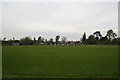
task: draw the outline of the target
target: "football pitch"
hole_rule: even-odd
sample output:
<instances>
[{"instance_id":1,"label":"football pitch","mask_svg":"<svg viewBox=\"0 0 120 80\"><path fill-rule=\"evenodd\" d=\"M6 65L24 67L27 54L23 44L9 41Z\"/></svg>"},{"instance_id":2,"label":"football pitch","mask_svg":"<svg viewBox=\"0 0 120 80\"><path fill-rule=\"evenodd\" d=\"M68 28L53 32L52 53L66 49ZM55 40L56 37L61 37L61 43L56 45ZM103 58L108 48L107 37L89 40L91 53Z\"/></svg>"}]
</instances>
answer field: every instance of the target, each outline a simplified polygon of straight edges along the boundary
<instances>
[{"instance_id":1,"label":"football pitch","mask_svg":"<svg viewBox=\"0 0 120 80\"><path fill-rule=\"evenodd\" d=\"M112 45L70 45L64 46L66 45L60 46L61 45L55 46L41 45L39 46L3 46L2 49L2 71L3 69L2 74L3 78L117 78L118 72L118 46Z\"/></svg>"}]
</instances>

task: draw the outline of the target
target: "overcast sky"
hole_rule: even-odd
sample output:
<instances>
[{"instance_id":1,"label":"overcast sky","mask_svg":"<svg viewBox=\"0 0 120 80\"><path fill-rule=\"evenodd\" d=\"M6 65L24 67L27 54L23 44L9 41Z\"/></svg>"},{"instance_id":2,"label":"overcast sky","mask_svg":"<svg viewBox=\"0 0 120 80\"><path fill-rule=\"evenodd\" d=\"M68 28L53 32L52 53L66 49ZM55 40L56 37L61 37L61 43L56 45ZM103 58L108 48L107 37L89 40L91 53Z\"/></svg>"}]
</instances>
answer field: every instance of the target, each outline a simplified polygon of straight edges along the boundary
<instances>
[{"instance_id":1,"label":"overcast sky","mask_svg":"<svg viewBox=\"0 0 120 80\"><path fill-rule=\"evenodd\" d=\"M87 35L88 36L94 32L97 31L101 31L101 33L104 37L108 29L113 29L115 33L118 33L118 3L116 2L30 2L6 2L2 4L2 37L5 37L9 39L14 37L17 39L19 39L26 36L35 37L41 36L48 39L51 38L55 38L56 35L64 36L67 37L68 40L80 40L80 39L85 31Z\"/></svg>"}]
</instances>

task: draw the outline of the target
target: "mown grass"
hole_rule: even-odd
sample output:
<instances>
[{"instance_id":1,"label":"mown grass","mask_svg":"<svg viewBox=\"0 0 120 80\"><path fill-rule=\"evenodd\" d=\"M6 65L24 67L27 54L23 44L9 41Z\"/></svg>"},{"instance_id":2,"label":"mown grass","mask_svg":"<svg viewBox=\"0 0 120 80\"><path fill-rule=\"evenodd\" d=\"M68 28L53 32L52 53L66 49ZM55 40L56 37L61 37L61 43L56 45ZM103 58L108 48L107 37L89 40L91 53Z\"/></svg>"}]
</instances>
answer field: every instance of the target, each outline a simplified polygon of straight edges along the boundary
<instances>
[{"instance_id":1,"label":"mown grass","mask_svg":"<svg viewBox=\"0 0 120 80\"><path fill-rule=\"evenodd\" d=\"M86 45L80 46L80 45L78 46L3 46L2 48L3 52L2 56L3 60L3 78L116 78L118 73L118 46L109 45Z\"/></svg>"}]
</instances>

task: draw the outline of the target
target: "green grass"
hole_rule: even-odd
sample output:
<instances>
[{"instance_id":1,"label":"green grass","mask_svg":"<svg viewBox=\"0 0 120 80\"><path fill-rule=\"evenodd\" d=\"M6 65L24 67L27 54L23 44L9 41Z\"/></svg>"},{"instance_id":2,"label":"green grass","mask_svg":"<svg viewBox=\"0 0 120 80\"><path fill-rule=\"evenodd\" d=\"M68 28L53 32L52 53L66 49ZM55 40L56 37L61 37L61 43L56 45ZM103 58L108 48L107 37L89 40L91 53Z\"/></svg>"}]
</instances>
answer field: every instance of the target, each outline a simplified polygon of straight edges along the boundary
<instances>
[{"instance_id":1,"label":"green grass","mask_svg":"<svg viewBox=\"0 0 120 80\"><path fill-rule=\"evenodd\" d=\"M3 46L2 48L3 52L2 56L3 60L3 78L116 78L118 73L117 74L118 70L118 46L108 45L110 46L102 45L85 45L83 46Z\"/></svg>"}]
</instances>

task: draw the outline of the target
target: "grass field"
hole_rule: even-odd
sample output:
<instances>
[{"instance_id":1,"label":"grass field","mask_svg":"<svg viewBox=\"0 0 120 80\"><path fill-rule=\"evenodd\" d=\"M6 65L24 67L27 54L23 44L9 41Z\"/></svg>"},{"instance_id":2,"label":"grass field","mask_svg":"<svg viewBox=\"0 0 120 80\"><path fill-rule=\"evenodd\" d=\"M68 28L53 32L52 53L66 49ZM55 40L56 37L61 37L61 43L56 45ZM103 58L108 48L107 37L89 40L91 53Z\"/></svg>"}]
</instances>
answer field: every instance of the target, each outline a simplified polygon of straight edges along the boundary
<instances>
[{"instance_id":1,"label":"grass field","mask_svg":"<svg viewBox=\"0 0 120 80\"><path fill-rule=\"evenodd\" d=\"M3 60L3 78L116 78L118 73L118 46L106 45L108 46L102 45L85 45L83 46L3 46L2 48L3 52L2 56Z\"/></svg>"}]
</instances>

